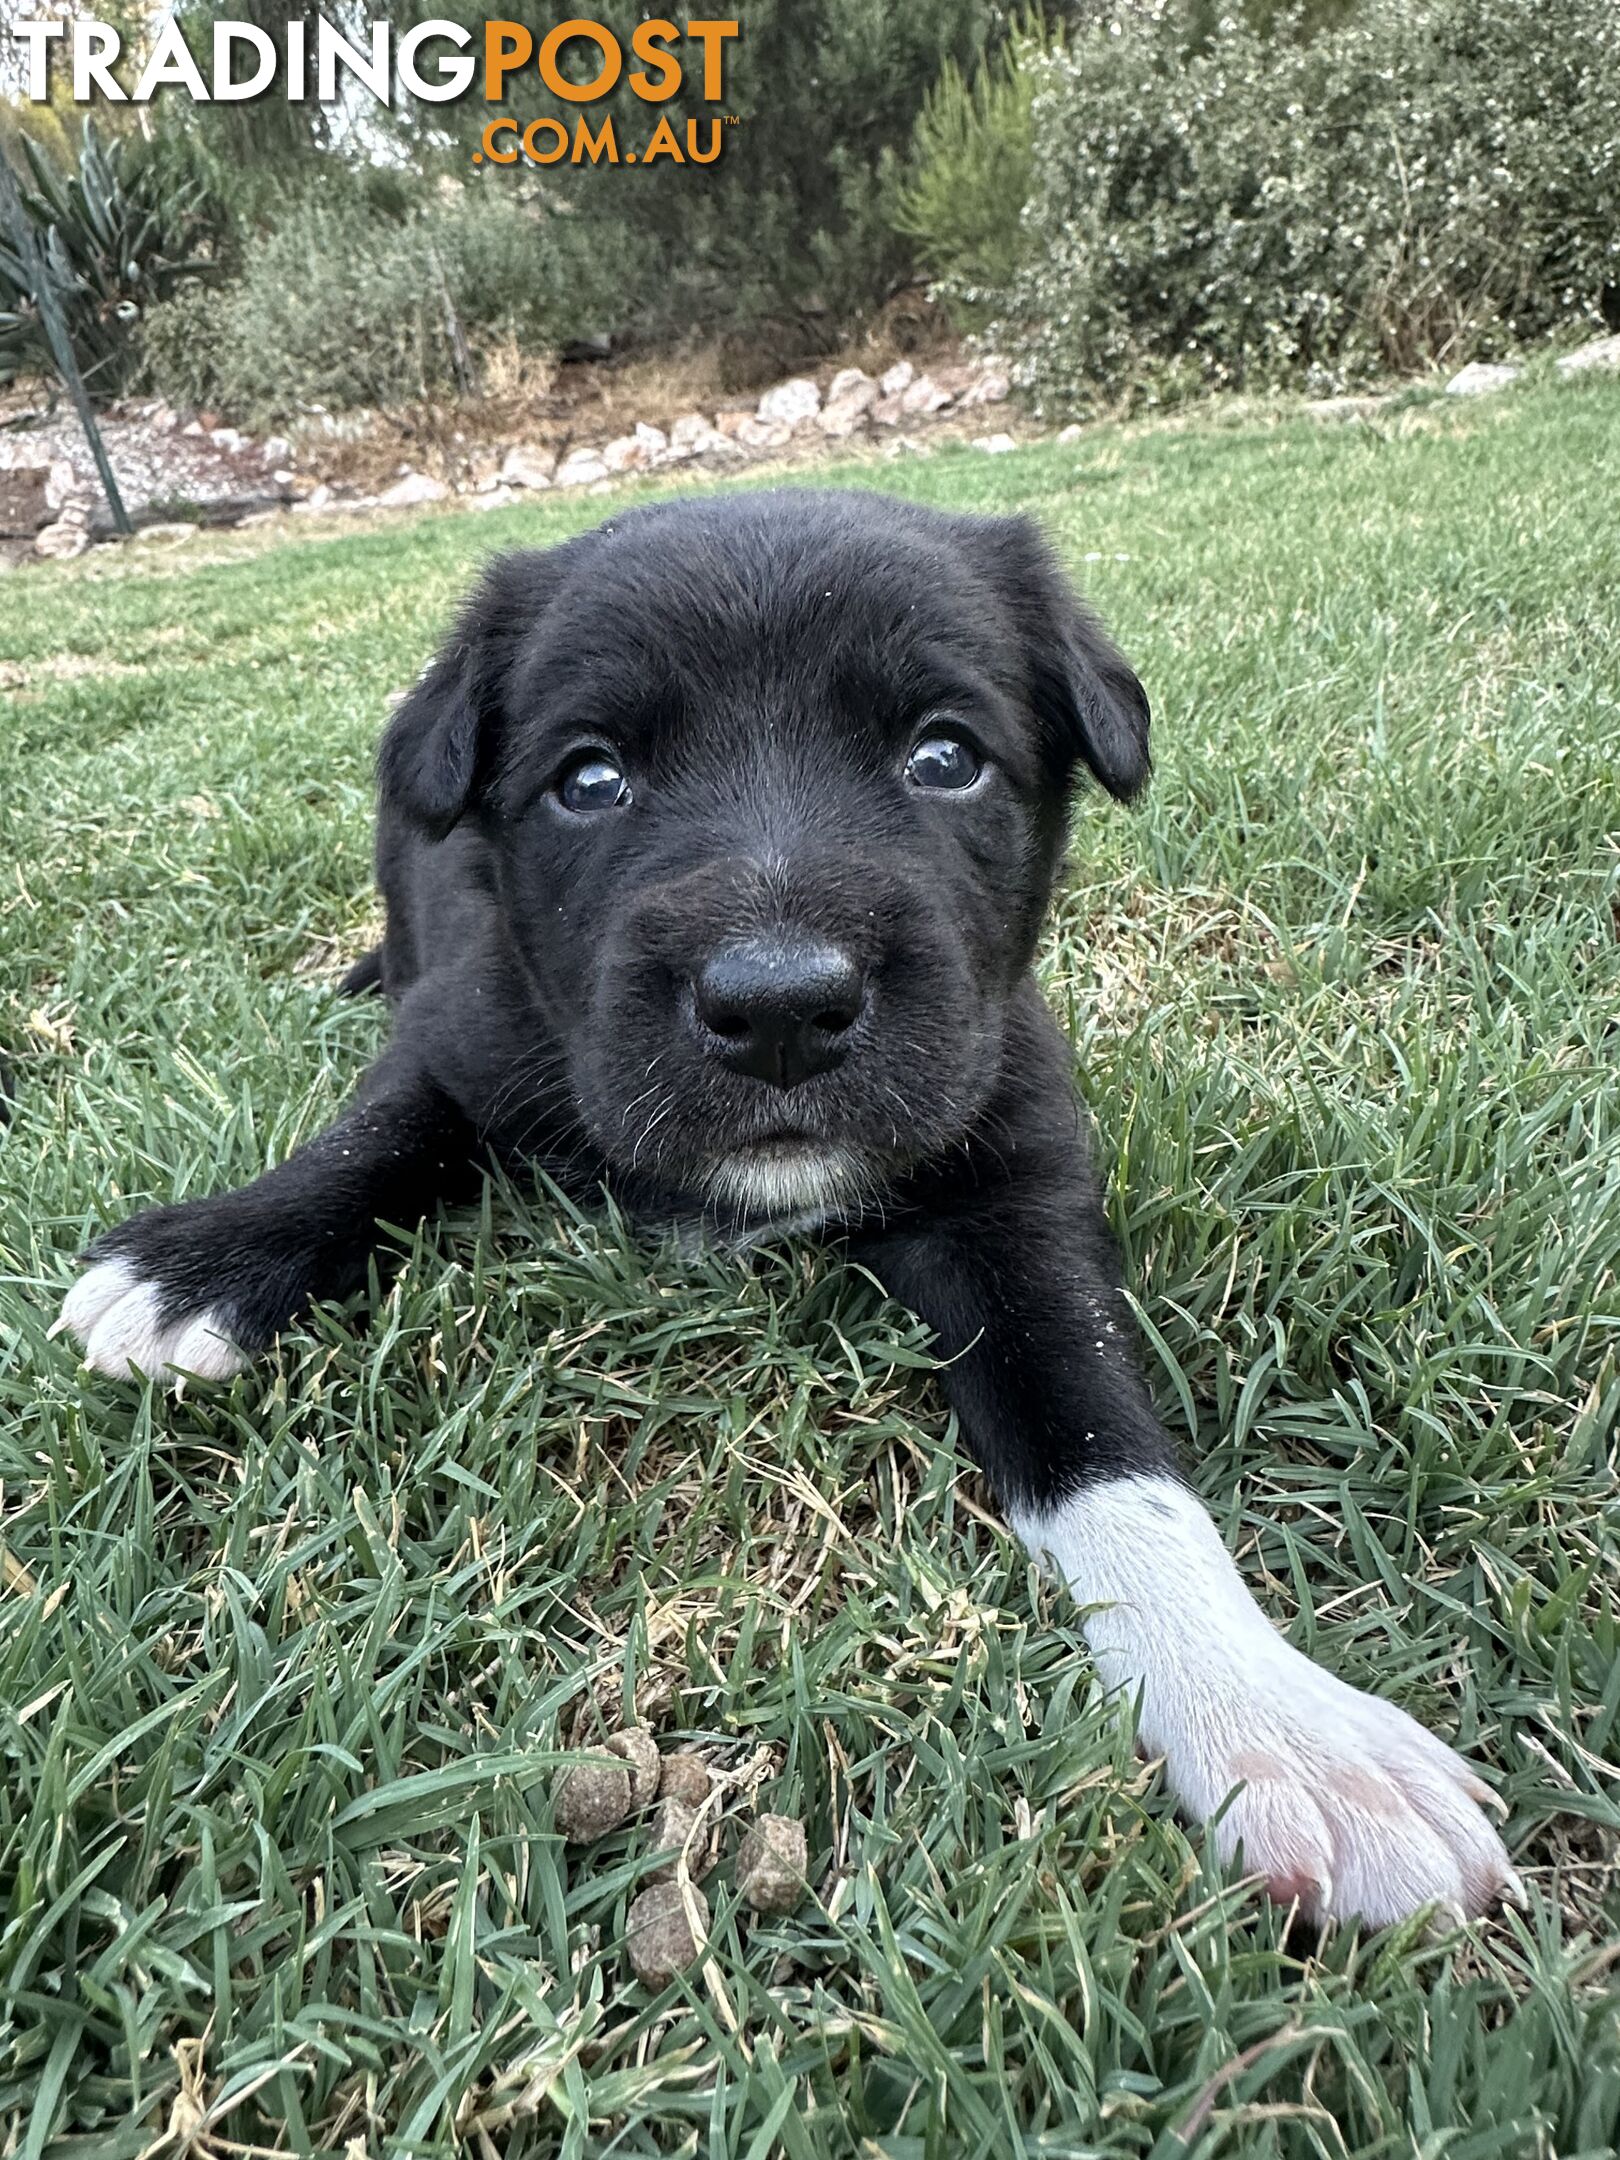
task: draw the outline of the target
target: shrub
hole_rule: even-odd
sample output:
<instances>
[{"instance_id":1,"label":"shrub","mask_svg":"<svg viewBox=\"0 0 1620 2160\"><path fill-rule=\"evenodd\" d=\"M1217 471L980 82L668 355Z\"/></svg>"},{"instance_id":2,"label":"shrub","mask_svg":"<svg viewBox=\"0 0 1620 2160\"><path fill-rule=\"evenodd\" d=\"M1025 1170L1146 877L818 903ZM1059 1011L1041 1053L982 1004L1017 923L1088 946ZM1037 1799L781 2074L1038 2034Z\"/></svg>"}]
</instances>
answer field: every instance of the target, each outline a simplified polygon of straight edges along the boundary
<instances>
[{"instance_id":1,"label":"shrub","mask_svg":"<svg viewBox=\"0 0 1620 2160\"><path fill-rule=\"evenodd\" d=\"M951 58L928 96L915 126L909 165L894 194L893 223L915 241L918 261L959 316L973 314L965 295L1001 282L1019 264L1025 247L1021 216L1034 180L1032 109L1037 61L1048 48L1048 29L1038 10L1015 24L1003 46L970 75Z\"/></svg>"},{"instance_id":2,"label":"shrub","mask_svg":"<svg viewBox=\"0 0 1620 2160\"><path fill-rule=\"evenodd\" d=\"M566 204L620 273L593 327L657 342L786 323L797 351L829 344L916 274L912 242L892 224L888 179L928 93L950 60L969 70L1001 30L1005 9L996 0L748 0L741 36L727 46L724 148L713 166L666 164L654 171L558 166L545 175L550 199ZM397 109L390 119L425 161L447 130L460 130L462 154L470 153L491 110L471 98L456 106ZM706 125L715 114L688 85L668 104L649 108L622 85L591 116L612 115L620 142L633 145L647 137L654 113L666 114L682 142L688 117ZM531 69L512 79L502 111L521 121L546 113L572 126L581 108L549 99ZM599 0L583 14L610 27L624 43L646 10L639 0ZM516 6L512 18L551 27L557 10Z\"/></svg>"},{"instance_id":3,"label":"shrub","mask_svg":"<svg viewBox=\"0 0 1620 2160\"><path fill-rule=\"evenodd\" d=\"M1081 408L1100 392L1293 383L1328 388L1368 375L1492 350L1593 310L1620 271L1620 12L1611 0L1367 0L1349 20L1314 37L1269 36L1229 18L1200 34L1186 5L1122 0L1109 15L1034 66L1034 173L1023 264L1001 288L994 331L1045 410Z\"/></svg>"},{"instance_id":4,"label":"shrub","mask_svg":"<svg viewBox=\"0 0 1620 2160\"><path fill-rule=\"evenodd\" d=\"M57 163L32 136L19 135L18 212L27 229L0 226L0 384L22 375L54 373L54 362L32 295L32 280L24 258L28 237L45 260L86 387L101 402L124 389L140 362L139 332L145 313L210 268L218 221L201 187L172 187L147 145L135 137L105 140L86 122L76 169Z\"/></svg>"},{"instance_id":5,"label":"shrub","mask_svg":"<svg viewBox=\"0 0 1620 2160\"><path fill-rule=\"evenodd\" d=\"M546 214L505 177L447 192L405 217L390 217L354 200L307 199L288 208L277 228L245 248L243 276L220 292L186 292L155 312L146 327L145 352L151 384L177 404L208 405L264 423L317 404L330 410L411 402L458 386L463 356L507 338L541 349L565 341L593 317L605 275L564 214Z\"/></svg>"}]
</instances>

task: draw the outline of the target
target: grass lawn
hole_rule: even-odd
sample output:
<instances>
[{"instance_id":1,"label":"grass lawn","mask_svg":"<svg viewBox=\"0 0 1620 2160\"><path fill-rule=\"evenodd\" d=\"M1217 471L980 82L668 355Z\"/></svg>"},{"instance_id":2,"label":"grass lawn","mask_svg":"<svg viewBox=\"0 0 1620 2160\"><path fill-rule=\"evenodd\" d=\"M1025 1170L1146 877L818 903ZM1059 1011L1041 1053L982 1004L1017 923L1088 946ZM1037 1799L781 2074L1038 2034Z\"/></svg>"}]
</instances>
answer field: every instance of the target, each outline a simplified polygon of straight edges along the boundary
<instances>
[{"instance_id":1,"label":"grass lawn","mask_svg":"<svg viewBox=\"0 0 1620 2160\"><path fill-rule=\"evenodd\" d=\"M184 1399L91 1378L46 1330L85 1233L139 1204L246 1179L328 1119L380 1038L383 1013L332 994L369 925L369 765L388 694L411 681L476 562L497 543L551 541L608 507L572 501L267 548L261 536L89 559L0 581L0 1026L17 1062L17 1115L0 1148L0 2149L9 2154L316 2153L815 2156L1610 2155L1620 2134L1620 1500L1620 383L1413 406L1369 429L1227 414L992 458L964 451L849 474L936 502L1038 512L1142 671L1157 708L1158 780L1141 812L1084 801L1044 977L1075 1038L1164 1412L1271 1614L1345 1678L1390 1694L1489 1766L1532 1909L1439 1942L1409 1930L1300 1944L1249 1884L1223 1876L1098 1702L1073 1615L1003 1535L938 1406L922 1331L825 1254L686 1260L526 1191L422 1232L379 1311L325 1312L243 1380ZM720 1867L708 1963L656 1996L627 1972L623 1915L650 1860L638 1830L565 1850L550 1817L557 1754L634 1713L727 1773L728 1845L756 1804L807 1819L815 1894L788 1918L750 1922Z\"/></svg>"}]
</instances>

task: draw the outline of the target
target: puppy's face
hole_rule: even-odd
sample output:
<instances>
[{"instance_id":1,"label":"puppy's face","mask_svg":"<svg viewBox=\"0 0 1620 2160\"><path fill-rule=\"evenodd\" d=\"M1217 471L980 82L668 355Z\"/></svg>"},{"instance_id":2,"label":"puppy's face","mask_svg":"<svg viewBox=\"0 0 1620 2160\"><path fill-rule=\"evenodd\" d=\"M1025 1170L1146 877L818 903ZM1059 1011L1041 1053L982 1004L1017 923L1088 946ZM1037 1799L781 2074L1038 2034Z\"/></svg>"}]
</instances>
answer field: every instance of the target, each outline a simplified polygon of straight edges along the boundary
<instances>
[{"instance_id":1,"label":"puppy's face","mask_svg":"<svg viewBox=\"0 0 1620 2160\"><path fill-rule=\"evenodd\" d=\"M618 1172L740 1223L849 1210L968 1132L997 1076L1007 1004L1030 958L1062 841L1067 786L1081 759L1117 794L1131 794L1147 773L1146 705L1135 679L1068 595L1035 534L1021 522L954 519L869 496L789 492L638 510L550 553L498 562L443 655L397 716L383 755L384 795L435 834L471 815L490 839L503 915L535 1003L562 1049L578 1115Z\"/></svg>"}]
</instances>

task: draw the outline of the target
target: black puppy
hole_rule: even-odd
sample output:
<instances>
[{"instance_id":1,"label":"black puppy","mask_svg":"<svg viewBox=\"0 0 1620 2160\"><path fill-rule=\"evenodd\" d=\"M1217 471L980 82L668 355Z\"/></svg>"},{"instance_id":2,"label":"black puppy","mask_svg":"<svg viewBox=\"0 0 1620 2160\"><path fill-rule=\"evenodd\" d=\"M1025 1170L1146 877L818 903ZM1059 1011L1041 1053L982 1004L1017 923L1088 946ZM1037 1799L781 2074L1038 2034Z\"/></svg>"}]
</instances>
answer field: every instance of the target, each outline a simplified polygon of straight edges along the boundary
<instances>
[{"instance_id":1,"label":"black puppy","mask_svg":"<svg viewBox=\"0 0 1620 2160\"><path fill-rule=\"evenodd\" d=\"M646 1218L701 1220L722 1237L831 1228L937 1333L961 1426L1020 1534L1071 1586L1104 1681L1139 1699L1139 1732L1194 1817L1222 1815L1216 1841L1309 1911L1389 1921L1436 1900L1475 1914L1518 1888L1470 1768L1399 1710L1340 1683L1287 1644L1253 1601L1177 1465L1145 1389L1071 1083L1071 1052L1038 999L1029 968L1065 841L1067 797L1081 767L1123 799L1148 778L1148 701L1027 522L949 516L866 495L792 491L641 508L553 550L499 559L389 728L381 752L378 862L387 938L356 976L380 980L396 1011L393 1041L334 1127L245 1190L139 1216L102 1239L63 1313L96 1369L228 1376L303 1308L363 1283L380 1218L400 1223L467 1189L485 1152L538 1162L575 1191L607 1188Z\"/></svg>"}]
</instances>

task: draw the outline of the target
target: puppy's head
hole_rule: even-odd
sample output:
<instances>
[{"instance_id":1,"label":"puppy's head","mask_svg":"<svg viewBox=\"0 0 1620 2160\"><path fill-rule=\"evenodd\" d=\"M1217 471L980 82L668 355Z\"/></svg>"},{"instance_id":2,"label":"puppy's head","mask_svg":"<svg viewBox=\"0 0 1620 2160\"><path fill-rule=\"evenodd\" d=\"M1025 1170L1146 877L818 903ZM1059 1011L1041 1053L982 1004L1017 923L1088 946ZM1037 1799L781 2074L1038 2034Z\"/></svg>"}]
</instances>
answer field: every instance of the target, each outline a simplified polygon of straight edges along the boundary
<instances>
[{"instance_id":1,"label":"puppy's head","mask_svg":"<svg viewBox=\"0 0 1620 2160\"><path fill-rule=\"evenodd\" d=\"M1063 843L1066 798L1081 767L1123 799L1147 779L1148 705L1137 679L1070 593L1035 529L1024 521L947 516L871 495L789 491L641 508L554 550L499 559L390 729L381 760L384 802L436 837L469 818L488 836L503 911L537 1010L562 1047L579 1115L616 1170L745 1222L847 1210L966 1134L996 1081L1008 1003L1031 957Z\"/></svg>"}]
</instances>

